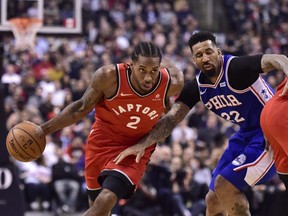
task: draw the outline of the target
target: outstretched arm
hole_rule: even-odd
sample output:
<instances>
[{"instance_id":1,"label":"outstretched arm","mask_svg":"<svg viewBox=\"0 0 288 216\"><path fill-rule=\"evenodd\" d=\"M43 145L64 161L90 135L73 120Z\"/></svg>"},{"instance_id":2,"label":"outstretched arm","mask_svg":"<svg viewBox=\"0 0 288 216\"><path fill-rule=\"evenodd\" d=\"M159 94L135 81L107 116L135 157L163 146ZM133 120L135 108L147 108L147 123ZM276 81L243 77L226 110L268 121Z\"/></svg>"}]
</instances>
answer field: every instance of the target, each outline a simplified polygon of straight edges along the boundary
<instances>
[{"instance_id":1,"label":"outstretched arm","mask_svg":"<svg viewBox=\"0 0 288 216\"><path fill-rule=\"evenodd\" d=\"M264 54L261 60L261 66L264 73L266 73L276 69L279 70L283 71L286 75L287 77L288 75L288 59L285 55L277 54Z\"/></svg>"},{"instance_id":2,"label":"outstretched arm","mask_svg":"<svg viewBox=\"0 0 288 216\"><path fill-rule=\"evenodd\" d=\"M78 100L72 103L62 110L57 116L41 125L41 127L45 135L50 134L70 125L80 120L84 117L91 112L98 102L103 96L105 92L108 87L111 89L112 84L113 80L113 75L116 80L114 65L109 65L100 68L94 73L91 82L89 86L82 97Z\"/></svg>"},{"instance_id":3,"label":"outstretched arm","mask_svg":"<svg viewBox=\"0 0 288 216\"><path fill-rule=\"evenodd\" d=\"M287 77L288 75L288 59L285 55L275 54L264 54L261 61L261 66L264 73L266 73L275 69L280 70L284 72ZM287 94L288 94L288 82L287 82L282 92L279 96L283 96Z\"/></svg>"},{"instance_id":4,"label":"outstretched arm","mask_svg":"<svg viewBox=\"0 0 288 216\"><path fill-rule=\"evenodd\" d=\"M69 126L85 117L85 116L90 113L95 106L99 99L101 94L99 91L96 91L90 86L86 91L81 99L78 100L72 103L65 108L54 118L44 123L41 127L45 135L50 134L63 128Z\"/></svg>"},{"instance_id":5,"label":"outstretched arm","mask_svg":"<svg viewBox=\"0 0 288 216\"><path fill-rule=\"evenodd\" d=\"M134 160L138 163L145 152L145 149L150 146L165 138L169 135L179 122L181 122L190 110L190 108L186 105L180 102L178 102L173 104L171 110L162 118L156 123L155 127L151 130L149 134L142 139L139 143L132 146L128 148L119 154L114 160L115 163L118 164L126 157L130 155L134 155L136 156L136 160Z\"/></svg>"}]
</instances>

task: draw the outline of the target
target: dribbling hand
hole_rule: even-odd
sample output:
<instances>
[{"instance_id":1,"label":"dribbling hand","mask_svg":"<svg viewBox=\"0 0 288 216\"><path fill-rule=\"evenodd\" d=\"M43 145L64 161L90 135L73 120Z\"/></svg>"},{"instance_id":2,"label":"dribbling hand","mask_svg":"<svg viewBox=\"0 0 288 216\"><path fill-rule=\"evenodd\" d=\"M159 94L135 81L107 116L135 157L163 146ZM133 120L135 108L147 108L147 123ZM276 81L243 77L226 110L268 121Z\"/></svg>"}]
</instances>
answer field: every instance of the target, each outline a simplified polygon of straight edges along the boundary
<instances>
[{"instance_id":1,"label":"dribbling hand","mask_svg":"<svg viewBox=\"0 0 288 216\"><path fill-rule=\"evenodd\" d=\"M143 145L141 144L137 144L135 145L134 145L126 149L119 154L113 161L114 162L116 163L114 164L119 164L123 159L130 155L135 155L136 157L135 162L138 163L139 163L139 162L141 158L144 154L145 153L145 149Z\"/></svg>"}]
</instances>

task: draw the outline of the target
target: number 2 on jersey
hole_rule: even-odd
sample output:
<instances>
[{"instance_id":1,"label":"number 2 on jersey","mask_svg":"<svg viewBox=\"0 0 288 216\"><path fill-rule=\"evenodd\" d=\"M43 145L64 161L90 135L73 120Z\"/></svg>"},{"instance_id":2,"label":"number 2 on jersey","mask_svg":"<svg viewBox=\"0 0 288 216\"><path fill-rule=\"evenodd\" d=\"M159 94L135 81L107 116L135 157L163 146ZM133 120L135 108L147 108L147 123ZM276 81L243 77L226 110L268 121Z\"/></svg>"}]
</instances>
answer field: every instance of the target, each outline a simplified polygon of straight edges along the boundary
<instances>
[{"instance_id":1,"label":"number 2 on jersey","mask_svg":"<svg viewBox=\"0 0 288 216\"><path fill-rule=\"evenodd\" d=\"M129 128L133 129L137 129L137 126L136 126L140 121L141 120L140 117L136 116L132 116L130 117L131 121L132 122L127 123L126 127L127 126Z\"/></svg>"}]
</instances>

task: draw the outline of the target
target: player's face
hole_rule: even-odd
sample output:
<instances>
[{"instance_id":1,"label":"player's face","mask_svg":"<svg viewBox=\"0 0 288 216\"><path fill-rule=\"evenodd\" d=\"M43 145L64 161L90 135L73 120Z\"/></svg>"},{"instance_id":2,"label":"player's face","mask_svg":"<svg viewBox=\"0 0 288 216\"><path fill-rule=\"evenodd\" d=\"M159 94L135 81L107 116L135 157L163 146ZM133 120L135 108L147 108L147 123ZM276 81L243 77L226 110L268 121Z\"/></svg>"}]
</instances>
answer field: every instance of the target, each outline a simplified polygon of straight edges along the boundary
<instances>
[{"instance_id":1,"label":"player's face","mask_svg":"<svg viewBox=\"0 0 288 216\"><path fill-rule=\"evenodd\" d=\"M150 92L155 85L155 84L158 80L159 76L160 62L160 58L158 57L149 57L139 56L138 61L135 61L131 63L132 74L131 75L131 82L133 86L140 94L144 94Z\"/></svg>"},{"instance_id":2,"label":"player's face","mask_svg":"<svg viewBox=\"0 0 288 216\"><path fill-rule=\"evenodd\" d=\"M220 49L215 46L210 39L206 41L200 42L192 46L192 50L193 60L196 66L209 78L217 76L220 72L221 62L221 54L222 56Z\"/></svg>"}]
</instances>

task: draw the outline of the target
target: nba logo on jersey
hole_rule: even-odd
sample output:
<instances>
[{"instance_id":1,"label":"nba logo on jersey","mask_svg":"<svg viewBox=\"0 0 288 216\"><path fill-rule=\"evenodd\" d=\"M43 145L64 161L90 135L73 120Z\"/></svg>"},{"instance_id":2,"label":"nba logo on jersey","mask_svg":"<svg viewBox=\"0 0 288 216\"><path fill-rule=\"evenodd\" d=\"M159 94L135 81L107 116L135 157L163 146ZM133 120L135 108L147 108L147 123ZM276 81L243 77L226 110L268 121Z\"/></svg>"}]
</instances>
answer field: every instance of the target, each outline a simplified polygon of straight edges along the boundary
<instances>
[{"instance_id":1,"label":"nba logo on jersey","mask_svg":"<svg viewBox=\"0 0 288 216\"><path fill-rule=\"evenodd\" d=\"M243 154L240 155L232 161L232 164L236 166L242 165L246 160L246 156Z\"/></svg>"}]
</instances>

